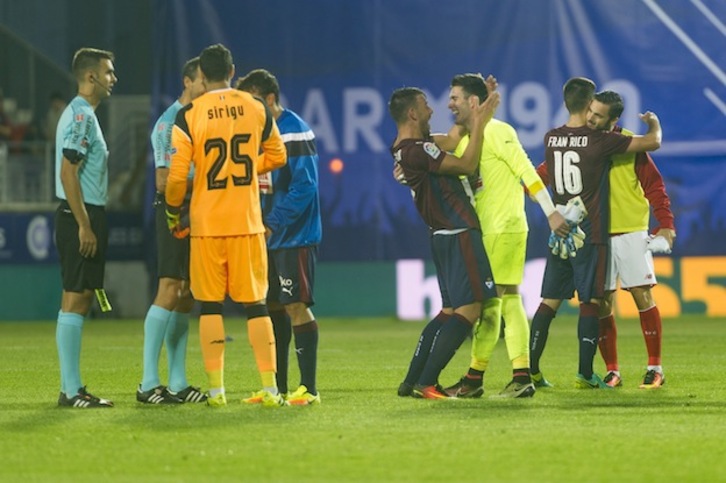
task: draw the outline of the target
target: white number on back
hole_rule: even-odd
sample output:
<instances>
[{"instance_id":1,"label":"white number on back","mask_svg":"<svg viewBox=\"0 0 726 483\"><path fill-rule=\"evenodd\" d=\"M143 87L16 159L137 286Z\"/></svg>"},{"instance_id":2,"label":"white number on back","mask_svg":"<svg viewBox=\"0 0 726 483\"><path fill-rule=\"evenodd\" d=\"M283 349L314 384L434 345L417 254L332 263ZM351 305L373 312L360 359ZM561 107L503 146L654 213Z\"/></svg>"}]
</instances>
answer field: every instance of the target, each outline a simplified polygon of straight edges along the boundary
<instances>
[{"instance_id":1,"label":"white number on back","mask_svg":"<svg viewBox=\"0 0 726 483\"><path fill-rule=\"evenodd\" d=\"M554 151L554 164L555 188L558 194L563 195L567 193L573 195L577 195L581 193L583 189L582 176L581 171L578 165L580 158L578 153L574 151Z\"/></svg>"}]
</instances>

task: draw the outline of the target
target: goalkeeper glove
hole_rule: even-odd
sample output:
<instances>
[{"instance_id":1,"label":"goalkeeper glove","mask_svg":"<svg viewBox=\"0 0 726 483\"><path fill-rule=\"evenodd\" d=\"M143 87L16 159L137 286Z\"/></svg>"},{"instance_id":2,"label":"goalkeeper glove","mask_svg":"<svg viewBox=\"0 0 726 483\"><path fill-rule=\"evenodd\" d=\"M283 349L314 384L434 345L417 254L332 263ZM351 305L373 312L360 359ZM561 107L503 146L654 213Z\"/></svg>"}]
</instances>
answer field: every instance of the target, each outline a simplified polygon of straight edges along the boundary
<instances>
[{"instance_id":1,"label":"goalkeeper glove","mask_svg":"<svg viewBox=\"0 0 726 483\"><path fill-rule=\"evenodd\" d=\"M570 232L567 236L563 238L558 236L552 231L548 241L548 245L553 255L558 256L563 260L576 257L576 251L583 246L586 235L579 226L573 225Z\"/></svg>"},{"instance_id":2,"label":"goalkeeper glove","mask_svg":"<svg viewBox=\"0 0 726 483\"><path fill-rule=\"evenodd\" d=\"M647 243L647 250L649 250L654 254L660 253L669 254L671 253L671 249L669 244L665 237L661 236L649 236Z\"/></svg>"},{"instance_id":3,"label":"goalkeeper glove","mask_svg":"<svg viewBox=\"0 0 726 483\"><path fill-rule=\"evenodd\" d=\"M588 214L587 210L580 196L576 196L568 201L567 205L557 205L556 208L563 216L570 225L577 225L581 223Z\"/></svg>"},{"instance_id":4,"label":"goalkeeper glove","mask_svg":"<svg viewBox=\"0 0 726 483\"><path fill-rule=\"evenodd\" d=\"M571 232L571 236L573 237L574 244L577 250L583 246L584 246L584 242L586 235L582 229L578 226L575 226Z\"/></svg>"},{"instance_id":5,"label":"goalkeeper glove","mask_svg":"<svg viewBox=\"0 0 726 483\"><path fill-rule=\"evenodd\" d=\"M561 244L562 238L558 236L553 232L551 232L548 242L548 246L550 249L552 254L558 256L561 250Z\"/></svg>"},{"instance_id":6,"label":"goalkeeper glove","mask_svg":"<svg viewBox=\"0 0 726 483\"><path fill-rule=\"evenodd\" d=\"M171 233L174 237L178 239L182 239L188 236L190 232L190 228L188 226L184 227L182 226L181 217L181 211L179 207L175 207L167 206L166 212L167 225Z\"/></svg>"}]
</instances>

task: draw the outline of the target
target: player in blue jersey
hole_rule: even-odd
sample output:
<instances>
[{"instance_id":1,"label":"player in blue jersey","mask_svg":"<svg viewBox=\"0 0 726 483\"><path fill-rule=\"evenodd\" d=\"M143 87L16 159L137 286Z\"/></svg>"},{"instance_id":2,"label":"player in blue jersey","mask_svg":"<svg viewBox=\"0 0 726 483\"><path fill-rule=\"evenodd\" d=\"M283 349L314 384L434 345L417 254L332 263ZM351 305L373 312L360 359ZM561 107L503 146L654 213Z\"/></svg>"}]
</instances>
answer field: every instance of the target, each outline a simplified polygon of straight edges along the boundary
<instances>
[{"instance_id":1,"label":"player in blue jersey","mask_svg":"<svg viewBox=\"0 0 726 483\"><path fill-rule=\"evenodd\" d=\"M110 96L117 81L113 64L114 56L112 52L90 48L81 48L75 53L72 63L72 72L78 84L78 93L63 112L56 129L56 195L61 201L55 215L55 238L59 253L63 289L61 307L58 315L56 336L61 376L61 390L57 405L77 408L112 407L112 401L94 396L87 391L81 380L80 369L81 338L84 319L90 308L95 291L103 308L108 305L103 288L106 250L108 241L108 229L105 211L108 185L108 149L95 112L101 101Z\"/></svg>"},{"instance_id":2,"label":"player in blue jersey","mask_svg":"<svg viewBox=\"0 0 726 483\"><path fill-rule=\"evenodd\" d=\"M172 235L167 226L164 194L172 154L171 135L177 112L206 90L199 69L199 58L195 57L184 64L182 75L184 88L180 96L160 117L154 126L151 137L155 166L156 195L154 200L156 237L158 253L158 270L159 283L156 297L148 311L144 323L143 379L136 393L138 402L153 404L170 404L186 402L204 402L207 398L199 389L188 384L186 377L186 352L189 328L189 313L193 307L194 302L189 289L189 238L178 238ZM161 348L165 341L169 370L169 387L161 385L158 367Z\"/></svg>"},{"instance_id":3,"label":"player in blue jersey","mask_svg":"<svg viewBox=\"0 0 726 483\"><path fill-rule=\"evenodd\" d=\"M318 157L313 130L296 113L281 106L279 84L275 76L266 70L257 68L238 80L235 87L261 98L275 118L287 151L288 163L282 168L259 176L262 208L267 240L269 272L269 289L267 301L276 341L277 381L279 392L288 393L289 346L293 333L300 374L300 386L286 397L290 405L308 405L321 403L316 381L318 326L310 307L314 304L313 292L317 249L322 237L318 183ZM261 395L254 394L245 402L252 403L261 402Z\"/></svg>"},{"instance_id":4,"label":"player in blue jersey","mask_svg":"<svg viewBox=\"0 0 726 483\"><path fill-rule=\"evenodd\" d=\"M588 213L580 225L585 234L584 246L578 250L575 257L563 258L549 252L542 285L542 302L533 319L530 339L532 380L538 385L547 385L539 368L539 361L546 339L545 333L562 300L571 298L576 290L580 304L578 324L579 365L575 383L580 389L610 388L593 370L593 361L597 348L599 329L598 308L605 294L605 281L608 257L609 221L609 180L610 158L614 154L652 150L660 148L661 130L658 118L650 111L640 117L650 128L645 136L625 136L619 133L592 130L587 124L588 110L595 92L595 84L589 79L578 77L567 81L563 90L565 104L570 114L567 123L546 133L544 140L547 176L555 204L566 205L573 197L580 196Z\"/></svg>"},{"instance_id":5,"label":"player in blue jersey","mask_svg":"<svg viewBox=\"0 0 726 483\"><path fill-rule=\"evenodd\" d=\"M442 399L448 397L438 383L438 376L480 318L483 304L496 298L496 289L482 239L479 220L473 206L473 195L467 179L459 176L473 174L476 170L481 152L485 126L491 119L499 100L499 93L494 93L481 105L478 96L473 95L468 99L472 113L466 127L471 134L471 141L459 158L439 149L431 138L429 122L432 112L421 89L407 87L394 90L389 102L389 111L397 126L398 133L391 149L395 162L401 166L406 183L412 190L416 207L424 221L430 228L433 258L441 293L443 309L423 330L410 364L408 372L398 390L398 395L430 399ZM494 330L494 321L482 321L477 330Z\"/></svg>"}]
</instances>

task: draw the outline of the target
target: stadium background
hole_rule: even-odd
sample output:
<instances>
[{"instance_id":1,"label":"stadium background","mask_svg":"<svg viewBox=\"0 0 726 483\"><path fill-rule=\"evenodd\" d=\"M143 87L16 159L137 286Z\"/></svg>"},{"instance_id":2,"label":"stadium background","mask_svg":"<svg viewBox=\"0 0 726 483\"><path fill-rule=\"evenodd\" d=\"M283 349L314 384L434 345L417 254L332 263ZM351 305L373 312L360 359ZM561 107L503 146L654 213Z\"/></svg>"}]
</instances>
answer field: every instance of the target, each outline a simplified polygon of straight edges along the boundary
<instances>
[{"instance_id":1,"label":"stadium background","mask_svg":"<svg viewBox=\"0 0 726 483\"><path fill-rule=\"evenodd\" d=\"M686 313L726 316L726 128L726 4L716 0L530 1L463 0L449 4L425 0L371 1L314 0L305 2L274 0L237 2L192 0L112 1L72 0L49 2L0 0L0 84L16 125L13 140L0 155L0 320L55 319L60 295L60 281L52 237L52 170L46 147L32 129L47 108L49 92L60 90L69 100L76 92L67 72L73 52L86 44L115 51L119 82L112 97L98 110L111 149L111 252L106 283L118 317L142 317L154 292L153 241L148 235L151 162L147 132L160 112L180 93L179 66L210 43L222 42L233 51L238 75L260 66L275 72L281 83L286 105L305 117L317 134L325 238L320 251L316 314L343 316L398 315L405 319L421 319L438 304L426 230L414 210L408 191L393 182L388 148L396 133L386 111L386 99L395 87L411 84L426 89L435 112L433 129L446 130L452 121L446 108L449 79L457 72L495 73L504 98L496 117L513 124L534 163L543 157L542 137L548 129L564 121L560 86L571 76L582 75L622 94L626 105L622 124L637 132L644 132L636 114L650 109L659 115L664 127L664 145L654 156L666 182L676 217L678 240L672 257L658 257L656 269L660 282L654 293L664 317ZM531 230L524 298L529 311L537 304L547 236L546 222L536 206L527 202ZM635 314L627 296L619 300L620 315ZM344 170L336 173L328 168L332 160L341 159Z\"/></svg>"}]
</instances>

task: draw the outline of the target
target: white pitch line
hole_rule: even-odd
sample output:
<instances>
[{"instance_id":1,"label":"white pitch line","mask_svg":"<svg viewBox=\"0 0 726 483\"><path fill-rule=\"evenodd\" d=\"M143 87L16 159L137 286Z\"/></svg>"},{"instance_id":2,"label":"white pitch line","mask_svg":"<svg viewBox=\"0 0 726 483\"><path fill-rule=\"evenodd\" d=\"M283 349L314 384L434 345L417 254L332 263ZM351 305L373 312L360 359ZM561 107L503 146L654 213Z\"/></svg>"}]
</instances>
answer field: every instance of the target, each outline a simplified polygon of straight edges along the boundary
<instances>
[{"instance_id":1,"label":"white pitch line","mask_svg":"<svg viewBox=\"0 0 726 483\"><path fill-rule=\"evenodd\" d=\"M726 104L709 88L704 88L704 95L726 116Z\"/></svg>"},{"instance_id":2,"label":"white pitch line","mask_svg":"<svg viewBox=\"0 0 726 483\"><path fill-rule=\"evenodd\" d=\"M712 11L704 4L699 0L690 0L699 10L722 34L722 35L726 36L726 27Z\"/></svg>"},{"instance_id":3,"label":"white pitch line","mask_svg":"<svg viewBox=\"0 0 726 483\"><path fill-rule=\"evenodd\" d=\"M720 82L726 86L726 75L699 47L653 0L642 0L644 4L650 8L653 12L681 41L694 55L700 61L714 74Z\"/></svg>"}]
</instances>

